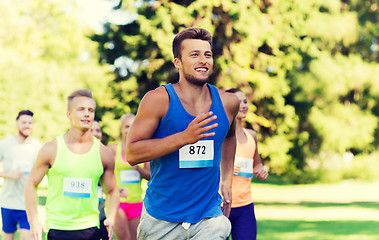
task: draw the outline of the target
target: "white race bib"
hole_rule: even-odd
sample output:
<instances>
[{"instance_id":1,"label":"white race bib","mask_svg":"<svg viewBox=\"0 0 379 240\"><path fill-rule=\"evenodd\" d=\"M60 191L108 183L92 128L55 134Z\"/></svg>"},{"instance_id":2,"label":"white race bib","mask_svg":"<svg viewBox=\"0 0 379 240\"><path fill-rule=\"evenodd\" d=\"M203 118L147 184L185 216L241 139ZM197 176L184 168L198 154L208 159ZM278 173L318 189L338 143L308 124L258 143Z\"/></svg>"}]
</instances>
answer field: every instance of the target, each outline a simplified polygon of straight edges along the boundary
<instances>
[{"instance_id":1,"label":"white race bib","mask_svg":"<svg viewBox=\"0 0 379 240\"><path fill-rule=\"evenodd\" d=\"M65 177L63 181L63 195L67 197L80 198L90 198L91 194L92 180L89 178L71 178Z\"/></svg>"},{"instance_id":2,"label":"white race bib","mask_svg":"<svg viewBox=\"0 0 379 240\"><path fill-rule=\"evenodd\" d=\"M254 159L248 158L243 158L237 157L236 156L234 165L239 164L240 166L240 171L238 175L236 176L244 177L253 178L253 165Z\"/></svg>"},{"instance_id":3,"label":"white race bib","mask_svg":"<svg viewBox=\"0 0 379 240\"><path fill-rule=\"evenodd\" d=\"M212 140L201 140L193 144L186 145L179 149L179 168L194 168L211 167L213 166L214 152L214 141Z\"/></svg>"},{"instance_id":4,"label":"white race bib","mask_svg":"<svg viewBox=\"0 0 379 240\"><path fill-rule=\"evenodd\" d=\"M133 169L129 170L121 170L120 172L120 176L121 184L124 185L133 184L137 184L139 183L141 178L140 173L136 170Z\"/></svg>"}]
</instances>

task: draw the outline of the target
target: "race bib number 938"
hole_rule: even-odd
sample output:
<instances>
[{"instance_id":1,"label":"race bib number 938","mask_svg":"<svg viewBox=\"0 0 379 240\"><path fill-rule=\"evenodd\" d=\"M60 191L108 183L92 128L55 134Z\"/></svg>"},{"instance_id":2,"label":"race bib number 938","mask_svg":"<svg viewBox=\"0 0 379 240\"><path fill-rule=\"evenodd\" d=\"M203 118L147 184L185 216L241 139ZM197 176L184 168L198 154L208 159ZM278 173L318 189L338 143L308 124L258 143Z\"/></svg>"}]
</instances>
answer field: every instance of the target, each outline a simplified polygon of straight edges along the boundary
<instances>
[{"instance_id":1,"label":"race bib number 938","mask_svg":"<svg viewBox=\"0 0 379 240\"><path fill-rule=\"evenodd\" d=\"M87 178L71 178L65 177L63 181L63 195L67 197L80 198L90 198L91 193L92 181L91 179Z\"/></svg>"}]
</instances>

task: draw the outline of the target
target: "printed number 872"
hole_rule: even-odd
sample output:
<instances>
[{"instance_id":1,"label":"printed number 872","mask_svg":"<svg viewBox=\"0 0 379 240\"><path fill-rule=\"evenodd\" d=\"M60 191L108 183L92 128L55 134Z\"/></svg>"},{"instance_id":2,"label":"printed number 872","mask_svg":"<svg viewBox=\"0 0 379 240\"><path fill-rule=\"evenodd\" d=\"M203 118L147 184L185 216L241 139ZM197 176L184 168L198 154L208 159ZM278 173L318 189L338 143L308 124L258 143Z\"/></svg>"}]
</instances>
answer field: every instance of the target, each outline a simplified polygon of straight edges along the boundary
<instances>
[{"instance_id":1,"label":"printed number 872","mask_svg":"<svg viewBox=\"0 0 379 240\"><path fill-rule=\"evenodd\" d=\"M206 147L204 146L190 146L189 149L189 154L193 155L194 154L206 154Z\"/></svg>"}]
</instances>

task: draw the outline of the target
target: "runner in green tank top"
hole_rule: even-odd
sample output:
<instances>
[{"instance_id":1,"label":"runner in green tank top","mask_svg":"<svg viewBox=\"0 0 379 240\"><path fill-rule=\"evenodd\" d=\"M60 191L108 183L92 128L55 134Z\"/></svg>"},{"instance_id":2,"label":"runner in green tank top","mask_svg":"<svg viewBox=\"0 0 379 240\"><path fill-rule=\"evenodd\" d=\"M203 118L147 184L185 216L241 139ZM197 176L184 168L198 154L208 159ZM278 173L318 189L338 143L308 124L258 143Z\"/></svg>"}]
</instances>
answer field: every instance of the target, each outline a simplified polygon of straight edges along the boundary
<instances>
[{"instance_id":1,"label":"runner in green tank top","mask_svg":"<svg viewBox=\"0 0 379 240\"><path fill-rule=\"evenodd\" d=\"M109 145L109 147L115 155L115 174L120 193L120 205L116 217L115 233L118 240L123 240L136 239L137 235L137 229L142 211L142 190L141 179L143 178L149 180L150 178L150 168L148 163L132 166L125 160L125 148L128 131L134 120L135 115L131 113L122 115L120 119L121 123L121 133L122 141L118 143Z\"/></svg>"},{"instance_id":2,"label":"runner in green tank top","mask_svg":"<svg viewBox=\"0 0 379 240\"><path fill-rule=\"evenodd\" d=\"M74 91L68 98L68 105L67 116L70 120L71 126L68 132L45 144L42 148L27 180L25 187L25 202L28 219L31 227L32 238L36 240L42 240L42 231L49 230L47 238L53 240L61 240L72 239L79 240L100 239L97 188L97 184L100 178L106 194L109 213L108 217L104 222L109 231L108 237L112 238L116 212L119 202L119 195L114 174L114 156L112 152L90 133L90 128L93 122L96 104L89 89ZM36 207L36 189L46 173L48 177L48 194L46 206L46 228L39 222Z\"/></svg>"}]
</instances>

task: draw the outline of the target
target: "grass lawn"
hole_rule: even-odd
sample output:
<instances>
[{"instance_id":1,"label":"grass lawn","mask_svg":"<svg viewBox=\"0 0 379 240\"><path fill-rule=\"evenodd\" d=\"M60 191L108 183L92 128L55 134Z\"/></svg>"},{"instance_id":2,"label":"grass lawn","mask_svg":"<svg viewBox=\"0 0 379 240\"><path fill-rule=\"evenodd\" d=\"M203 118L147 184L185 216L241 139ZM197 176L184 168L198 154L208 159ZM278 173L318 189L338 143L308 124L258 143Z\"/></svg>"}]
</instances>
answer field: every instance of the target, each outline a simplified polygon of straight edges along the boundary
<instances>
[{"instance_id":1,"label":"grass lawn","mask_svg":"<svg viewBox=\"0 0 379 240\"><path fill-rule=\"evenodd\" d=\"M258 183L252 183L252 192L255 205L256 216L258 223L258 240L372 240L379 240L379 182L373 183L363 183L350 181L333 184L287 185L281 185ZM39 206L40 221L44 222L44 206Z\"/></svg>"},{"instance_id":2,"label":"grass lawn","mask_svg":"<svg viewBox=\"0 0 379 240\"><path fill-rule=\"evenodd\" d=\"M258 222L258 240L296 240L305 239L310 240L314 239L327 240L369 240L379 239L379 182L375 183L360 183L352 181L335 184L293 185L277 185L253 183L252 187L255 204L256 217Z\"/></svg>"}]
</instances>

